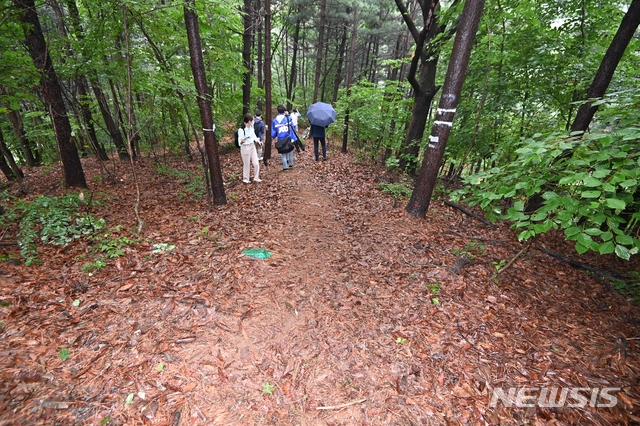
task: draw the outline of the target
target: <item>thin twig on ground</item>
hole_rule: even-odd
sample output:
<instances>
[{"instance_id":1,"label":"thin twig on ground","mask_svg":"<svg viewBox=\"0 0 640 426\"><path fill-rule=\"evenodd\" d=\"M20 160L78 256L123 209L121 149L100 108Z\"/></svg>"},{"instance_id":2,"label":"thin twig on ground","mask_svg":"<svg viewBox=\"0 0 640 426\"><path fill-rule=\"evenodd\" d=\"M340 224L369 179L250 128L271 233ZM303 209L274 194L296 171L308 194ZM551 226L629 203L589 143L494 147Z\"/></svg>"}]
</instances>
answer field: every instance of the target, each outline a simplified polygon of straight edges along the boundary
<instances>
[{"instance_id":1,"label":"thin twig on ground","mask_svg":"<svg viewBox=\"0 0 640 426\"><path fill-rule=\"evenodd\" d=\"M339 410L343 408L361 403L367 401L367 397L363 399L357 400L342 404L333 406L329 406L317 407L316 410Z\"/></svg>"}]
</instances>

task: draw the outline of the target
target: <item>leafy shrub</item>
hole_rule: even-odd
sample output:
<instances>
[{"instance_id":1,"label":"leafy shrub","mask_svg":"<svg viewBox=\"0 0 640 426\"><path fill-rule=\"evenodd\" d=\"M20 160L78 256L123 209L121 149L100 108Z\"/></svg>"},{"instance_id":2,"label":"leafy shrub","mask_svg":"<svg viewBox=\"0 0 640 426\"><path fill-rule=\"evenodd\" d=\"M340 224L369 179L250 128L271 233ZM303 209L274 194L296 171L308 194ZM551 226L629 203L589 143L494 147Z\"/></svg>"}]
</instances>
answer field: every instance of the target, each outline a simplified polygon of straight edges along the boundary
<instances>
[{"instance_id":1,"label":"leafy shrub","mask_svg":"<svg viewBox=\"0 0 640 426\"><path fill-rule=\"evenodd\" d=\"M625 260L640 250L640 241L635 234L640 224L640 201L637 197L640 172L640 128L626 128L610 134L591 134L582 139L578 139L556 134L546 136L536 135L520 142L516 152L517 158L508 164L466 177L467 187L452 194L452 200L465 199L470 205L478 205L486 211L491 220L502 219L512 221L513 228L521 230L517 238L525 240L553 229L563 229L567 239L575 242L575 248L580 254L592 250L602 254L614 253ZM541 197L541 206L534 211L528 212L525 208L528 201L534 194ZM572 156L564 156L565 152L571 152Z\"/></svg>"},{"instance_id":2,"label":"leafy shrub","mask_svg":"<svg viewBox=\"0 0 640 426\"><path fill-rule=\"evenodd\" d=\"M17 223L18 227L16 238L26 265L38 263L36 243L40 241L46 244L65 245L78 238L89 235L98 230L103 229L106 225L104 219L80 212L81 202L76 194L59 197L53 197L41 196L30 202L19 200L14 204L7 208L7 212L0 219L0 225L7 228Z\"/></svg>"}]
</instances>

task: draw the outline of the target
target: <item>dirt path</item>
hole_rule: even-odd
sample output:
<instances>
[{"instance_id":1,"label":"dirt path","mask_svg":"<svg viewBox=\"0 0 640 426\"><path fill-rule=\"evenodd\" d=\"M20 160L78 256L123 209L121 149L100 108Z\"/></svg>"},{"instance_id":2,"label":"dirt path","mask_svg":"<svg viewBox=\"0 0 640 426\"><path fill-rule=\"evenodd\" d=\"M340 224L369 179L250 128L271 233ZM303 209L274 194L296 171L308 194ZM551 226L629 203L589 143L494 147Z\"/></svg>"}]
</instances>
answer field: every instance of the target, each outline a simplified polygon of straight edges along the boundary
<instances>
[{"instance_id":1,"label":"dirt path","mask_svg":"<svg viewBox=\"0 0 640 426\"><path fill-rule=\"evenodd\" d=\"M183 186L142 166L143 194L155 194L144 199L145 240L92 276L82 272L80 259L91 247L79 245L47 250L41 268L7 267L0 286L0 334L0 425L21 424L148 425L339 425L590 424L612 424L638 414L640 363L633 339L640 331L636 308L587 273L571 268L533 249L523 256L494 283L492 262L509 259L523 247L504 224L490 229L434 200L426 221L414 219L376 189L377 172L359 164L350 156L332 152L328 162L314 162L310 150L297 156L295 168L283 173L278 160L262 171L262 184L236 185L228 190L229 205L210 211L205 206L177 198ZM577 409L488 407L493 389L515 387L620 387L618 405L612 408L585 407ZM114 223L127 224L133 189L103 187L119 193L99 213ZM273 257L261 261L241 254L244 249L260 247L272 251ZM456 275L451 268L460 252L473 257L473 262ZM239 170L237 154L224 156L225 177ZM537 243L570 254L561 238L550 237ZM616 259L595 257L584 259L612 267L625 266ZM155 243L175 243L175 251L151 253ZM58 357L61 347L71 351L67 361Z\"/></svg>"}]
</instances>

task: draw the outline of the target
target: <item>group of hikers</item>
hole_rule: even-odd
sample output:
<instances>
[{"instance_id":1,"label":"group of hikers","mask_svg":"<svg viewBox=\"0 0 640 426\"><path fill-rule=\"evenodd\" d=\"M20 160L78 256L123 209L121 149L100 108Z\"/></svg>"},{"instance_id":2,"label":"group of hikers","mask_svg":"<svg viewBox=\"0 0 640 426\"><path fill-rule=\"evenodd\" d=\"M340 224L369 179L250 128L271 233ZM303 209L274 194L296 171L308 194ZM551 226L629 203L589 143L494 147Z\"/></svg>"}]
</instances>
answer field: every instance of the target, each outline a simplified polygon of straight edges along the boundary
<instances>
[{"instance_id":1,"label":"group of hikers","mask_svg":"<svg viewBox=\"0 0 640 426\"><path fill-rule=\"evenodd\" d=\"M253 164L253 182L261 182L260 175L260 162L263 158L263 148L267 127L262 118L262 111L255 111L255 116L249 113L245 114L243 118L243 125L237 132L241 155L243 163L243 183L250 183L250 165ZM275 146L281 156L283 171L287 171L294 166L294 148L303 146L301 141L297 134L298 130L298 120L300 115L296 107L289 113L284 105L278 105L277 114L271 124L271 137L275 142ZM314 142L315 161L326 160L326 146L325 127L311 124L310 132ZM322 146L322 157L319 156L319 146Z\"/></svg>"}]
</instances>

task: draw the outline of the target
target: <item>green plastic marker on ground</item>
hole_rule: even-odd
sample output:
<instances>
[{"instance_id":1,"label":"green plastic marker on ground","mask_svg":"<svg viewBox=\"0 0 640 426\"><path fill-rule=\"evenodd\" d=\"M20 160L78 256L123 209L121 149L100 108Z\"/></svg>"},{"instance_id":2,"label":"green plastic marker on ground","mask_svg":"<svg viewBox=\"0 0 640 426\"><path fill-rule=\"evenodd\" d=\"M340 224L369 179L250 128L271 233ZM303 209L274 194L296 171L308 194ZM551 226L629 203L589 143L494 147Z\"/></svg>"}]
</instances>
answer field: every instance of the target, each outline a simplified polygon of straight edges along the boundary
<instances>
[{"instance_id":1,"label":"green plastic marker on ground","mask_svg":"<svg viewBox=\"0 0 640 426\"><path fill-rule=\"evenodd\" d=\"M273 255L273 253L266 250L262 248L249 248L251 249L246 249L241 253L243 254L254 258L261 259L267 259Z\"/></svg>"}]
</instances>

